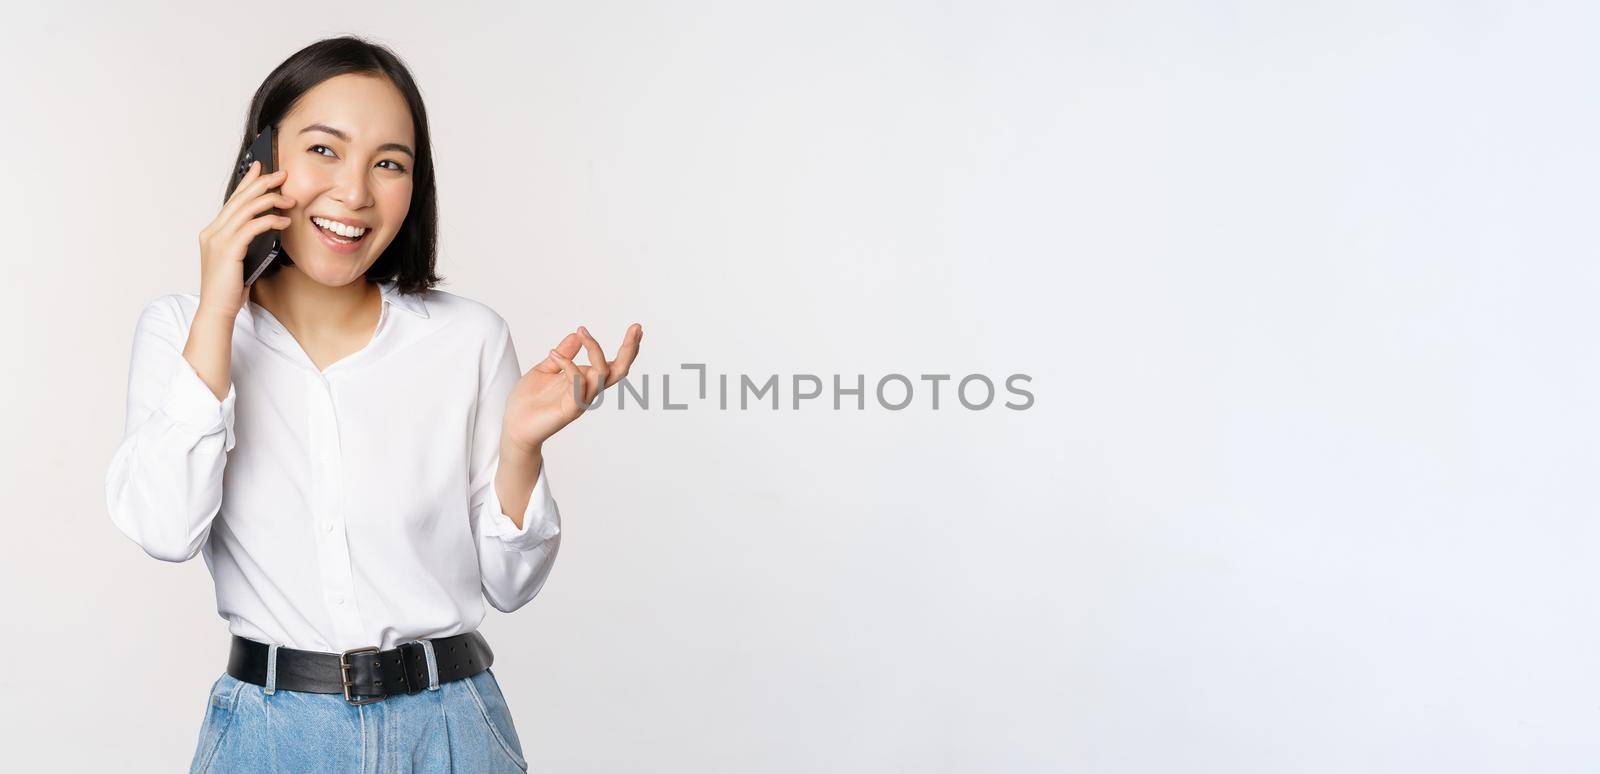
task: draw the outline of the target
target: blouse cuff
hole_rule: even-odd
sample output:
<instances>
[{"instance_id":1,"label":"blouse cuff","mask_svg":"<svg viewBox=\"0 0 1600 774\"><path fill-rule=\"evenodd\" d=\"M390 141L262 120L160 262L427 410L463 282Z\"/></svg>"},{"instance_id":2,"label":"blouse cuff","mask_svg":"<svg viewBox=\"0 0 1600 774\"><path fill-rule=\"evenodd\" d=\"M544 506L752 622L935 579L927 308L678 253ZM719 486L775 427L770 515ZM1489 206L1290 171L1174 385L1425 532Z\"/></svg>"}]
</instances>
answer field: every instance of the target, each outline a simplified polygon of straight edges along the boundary
<instances>
[{"instance_id":1,"label":"blouse cuff","mask_svg":"<svg viewBox=\"0 0 1600 774\"><path fill-rule=\"evenodd\" d=\"M491 473L487 499L484 505L484 533L504 543L509 550L525 551L539 546L557 535L560 530L559 512L550 490L546 476L547 462L541 461L539 473L531 493L528 506L523 515L522 528L518 530L510 516L504 513L494 482L498 469L498 459L494 469Z\"/></svg>"},{"instance_id":2,"label":"blouse cuff","mask_svg":"<svg viewBox=\"0 0 1600 774\"><path fill-rule=\"evenodd\" d=\"M224 453L230 451L236 446L234 429L236 394L235 386L230 378L227 397L219 401L190 363L179 352L174 376L160 410L178 424L201 436L211 435L219 431L225 433Z\"/></svg>"}]
</instances>

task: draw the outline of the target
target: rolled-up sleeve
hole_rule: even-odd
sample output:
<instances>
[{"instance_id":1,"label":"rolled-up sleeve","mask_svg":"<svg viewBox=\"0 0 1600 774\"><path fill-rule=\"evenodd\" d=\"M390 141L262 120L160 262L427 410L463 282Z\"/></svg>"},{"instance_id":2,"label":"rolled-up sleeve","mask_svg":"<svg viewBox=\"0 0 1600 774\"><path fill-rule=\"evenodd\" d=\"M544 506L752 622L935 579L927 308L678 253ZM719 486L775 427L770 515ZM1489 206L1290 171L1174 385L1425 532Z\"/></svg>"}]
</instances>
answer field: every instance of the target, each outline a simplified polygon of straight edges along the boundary
<instances>
[{"instance_id":1,"label":"rolled-up sleeve","mask_svg":"<svg viewBox=\"0 0 1600 774\"><path fill-rule=\"evenodd\" d=\"M188 326L175 296L165 296L146 305L136 323L130 363L124 433L108 469L105 485L107 507L114 525L154 558L178 563L195 557L209 536L212 521L220 510L227 453L235 447L234 410L237 395L231 381L226 397L219 401L183 355Z\"/></svg>"},{"instance_id":2,"label":"rolled-up sleeve","mask_svg":"<svg viewBox=\"0 0 1600 774\"><path fill-rule=\"evenodd\" d=\"M502 612L514 612L536 596L548 578L560 546L560 514L547 479L548 461L542 463L519 529L505 512L494 485L500 462L501 429L507 400L522 375L508 327L501 319L500 330L486 354L488 372L477 405L471 450L472 480L469 511L478 556L483 593L491 605Z\"/></svg>"}]
</instances>

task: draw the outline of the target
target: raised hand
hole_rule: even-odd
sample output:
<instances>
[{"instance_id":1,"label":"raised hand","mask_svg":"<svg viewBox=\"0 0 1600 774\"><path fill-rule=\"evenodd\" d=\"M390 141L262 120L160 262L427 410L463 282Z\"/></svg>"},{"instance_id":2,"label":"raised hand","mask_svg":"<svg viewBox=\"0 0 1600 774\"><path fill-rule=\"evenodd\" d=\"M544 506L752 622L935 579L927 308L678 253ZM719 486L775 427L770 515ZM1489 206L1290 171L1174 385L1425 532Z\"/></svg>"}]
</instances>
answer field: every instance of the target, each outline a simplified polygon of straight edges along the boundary
<instances>
[{"instance_id":1,"label":"raised hand","mask_svg":"<svg viewBox=\"0 0 1600 774\"><path fill-rule=\"evenodd\" d=\"M297 202L277 189L286 179L286 170L260 175L260 161L255 161L213 220L200 232L201 272L200 312L213 312L231 321L243 307L248 294L243 282L244 277L243 264L248 245L255 236L271 229L283 230L291 224L291 218L269 212L271 208L291 209Z\"/></svg>"},{"instance_id":2,"label":"raised hand","mask_svg":"<svg viewBox=\"0 0 1600 774\"><path fill-rule=\"evenodd\" d=\"M615 360L608 361L598 341L582 326L566 336L546 358L523 375L508 399L503 421L502 442L530 451L537 449L550 437L584 413L584 406L592 404L599 394L625 377L638 354L642 335L642 326L635 322L625 333ZM581 347L587 351L589 364L580 366L572 361Z\"/></svg>"}]
</instances>

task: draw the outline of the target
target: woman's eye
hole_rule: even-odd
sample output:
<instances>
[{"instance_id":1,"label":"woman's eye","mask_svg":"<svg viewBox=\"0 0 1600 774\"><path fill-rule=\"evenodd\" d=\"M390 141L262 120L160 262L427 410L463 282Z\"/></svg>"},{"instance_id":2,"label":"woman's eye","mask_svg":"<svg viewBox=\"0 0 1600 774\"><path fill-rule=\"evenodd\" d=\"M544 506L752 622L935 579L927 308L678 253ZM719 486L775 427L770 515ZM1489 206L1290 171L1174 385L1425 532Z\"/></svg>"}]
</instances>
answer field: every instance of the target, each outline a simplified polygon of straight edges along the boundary
<instances>
[{"instance_id":1,"label":"woman's eye","mask_svg":"<svg viewBox=\"0 0 1600 774\"><path fill-rule=\"evenodd\" d=\"M321 155L336 156L331 149L324 145L319 144L309 147L308 151ZM391 164L395 165L391 169L401 172L405 172L406 168L398 162L391 160L382 160L379 164ZM328 154L321 153L324 149Z\"/></svg>"}]
</instances>

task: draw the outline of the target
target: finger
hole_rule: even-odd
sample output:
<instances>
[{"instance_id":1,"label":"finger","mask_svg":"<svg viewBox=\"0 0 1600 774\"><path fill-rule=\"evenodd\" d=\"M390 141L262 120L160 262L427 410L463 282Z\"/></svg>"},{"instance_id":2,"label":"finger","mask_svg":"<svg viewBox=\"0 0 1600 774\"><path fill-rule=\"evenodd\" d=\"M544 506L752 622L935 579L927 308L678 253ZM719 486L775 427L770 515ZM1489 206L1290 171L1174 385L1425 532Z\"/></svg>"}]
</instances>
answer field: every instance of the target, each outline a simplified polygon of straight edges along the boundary
<instances>
[{"instance_id":1,"label":"finger","mask_svg":"<svg viewBox=\"0 0 1600 774\"><path fill-rule=\"evenodd\" d=\"M275 207L286 209L291 209L295 203L294 198L278 193L269 193L258 197L242 207L229 222L224 233L240 230L251 220L266 211Z\"/></svg>"},{"instance_id":2,"label":"finger","mask_svg":"<svg viewBox=\"0 0 1600 774\"><path fill-rule=\"evenodd\" d=\"M292 220L286 216L272 215L264 215L250 221L234 235L231 250L237 253L242 261L248 244L257 235L271 229L286 229Z\"/></svg>"},{"instance_id":3,"label":"finger","mask_svg":"<svg viewBox=\"0 0 1600 774\"><path fill-rule=\"evenodd\" d=\"M279 173L257 178L247 185L241 184L220 210L211 227L216 231L224 233L230 226L237 227L240 213L251 208L269 188L280 184L283 173L280 169Z\"/></svg>"},{"instance_id":4,"label":"finger","mask_svg":"<svg viewBox=\"0 0 1600 774\"><path fill-rule=\"evenodd\" d=\"M615 384L627 375L638 353L642 339L642 326L637 323L633 323L625 334L623 342L619 347L616 359L611 362L606 387Z\"/></svg>"},{"instance_id":5,"label":"finger","mask_svg":"<svg viewBox=\"0 0 1600 774\"><path fill-rule=\"evenodd\" d=\"M293 220L287 216L267 214L253 219L247 223L239 232L240 237L247 241L253 238L254 236L270 229L280 229L287 228Z\"/></svg>"},{"instance_id":6,"label":"finger","mask_svg":"<svg viewBox=\"0 0 1600 774\"><path fill-rule=\"evenodd\" d=\"M233 192L225 202L225 205L233 201L244 189L248 184L256 179L260 174L261 165L259 160L253 160L247 168L246 172L235 186Z\"/></svg>"},{"instance_id":7,"label":"finger","mask_svg":"<svg viewBox=\"0 0 1600 774\"><path fill-rule=\"evenodd\" d=\"M602 348L596 339L590 333L585 326L579 325L578 332L583 340L583 344L590 360L592 377L596 378L596 388L604 384L609 367Z\"/></svg>"},{"instance_id":8,"label":"finger","mask_svg":"<svg viewBox=\"0 0 1600 774\"><path fill-rule=\"evenodd\" d=\"M241 178L240 183L235 187L235 191L247 184L260 175L262 166L260 160L252 160L245 173Z\"/></svg>"},{"instance_id":9,"label":"finger","mask_svg":"<svg viewBox=\"0 0 1600 774\"><path fill-rule=\"evenodd\" d=\"M232 193L227 198L214 219L201 232L202 239L208 238L213 233L225 222L225 215L228 211L228 206L234 202L241 194L246 185L255 179L258 175L260 167L260 160L254 160L247 166L246 171Z\"/></svg>"},{"instance_id":10,"label":"finger","mask_svg":"<svg viewBox=\"0 0 1600 774\"><path fill-rule=\"evenodd\" d=\"M585 376L587 394L591 396L591 401L606 385L605 375L609 369L603 350L585 327L580 325L578 331L583 340L591 365L587 366Z\"/></svg>"},{"instance_id":11,"label":"finger","mask_svg":"<svg viewBox=\"0 0 1600 774\"><path fill-rule=\"evenodd\" d=\"M222 214L219 214L219 220L226 222L232 219L233 215L243 206L259 197L270 189L280 186L286 177L286 170L279 170L272 173L256 177L247 184L242 182L236 189L234 194L224 205Z\"/></svg>"},{"instance_id":12,"label":"finger","mask_svg":"<svg viewBox=\"0 0 1600 774\"><path fill-rule=\"evenodd\" d=\"M570 391L574 389L574 381L584 381L582 367L576 364L558 350L552 349L551 354L561 366L560 372L564 377L564 390ZM587 394L587 387L579 387L578 402L588 405L593 399Z\"/></svg>"},{"instance_id":13,"label":"finger","mask_svg":"<svg viewBox=\"0 0 1600 774\"><path fill-rule=\"evenodd\" d=\"M237 185L225 204L230 204L241 198L248 198L278 184L286 174L286 170L281 169L271 173L261 173L259 160L252 163L251 171L244 176Z\"/></svg>"},{"instance_id":14,"label":"finger","mask_svg":"<svg viewBox=\"0 0 1600 774\"><path fill-rule=\"evenodd\" d=\"M581 344L576 333L569 333L558 345L556 349L560 351L568 358L575 356ZM545 373L559 373L561 364L548 354L540 363L533 367Z\"/></svg>"}]
</instances>

